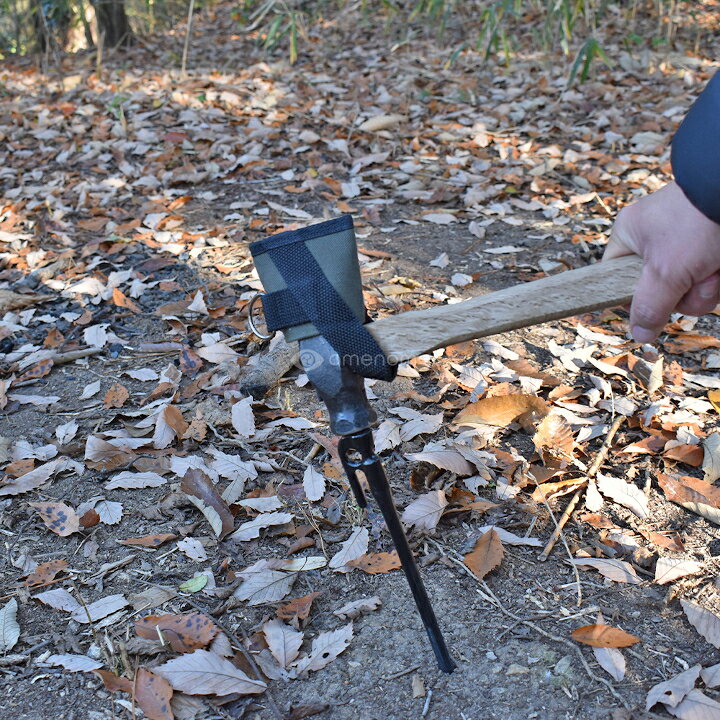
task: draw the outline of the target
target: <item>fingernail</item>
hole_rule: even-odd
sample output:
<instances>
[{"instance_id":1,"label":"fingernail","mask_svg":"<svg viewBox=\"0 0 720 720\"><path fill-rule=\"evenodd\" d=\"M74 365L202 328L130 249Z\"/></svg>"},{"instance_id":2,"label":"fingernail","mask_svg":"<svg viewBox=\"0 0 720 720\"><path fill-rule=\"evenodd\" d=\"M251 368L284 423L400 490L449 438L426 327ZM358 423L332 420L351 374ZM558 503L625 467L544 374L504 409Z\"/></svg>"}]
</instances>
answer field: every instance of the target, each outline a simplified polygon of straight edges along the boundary
<instances>
[{"instance_id":1,"label":"fingernail","mask_svg":"<svg viewBox=\"0 0 720 720\"><path fill-rule=\"evenodd\" d=\"M715 282L706 282L700 284L698 289L700 297L704 299L710 299L714 298L717 294L717 288Z\"/></svg>"},{"instance_id":2,"label":"fingernail","mask_svg":"<svg viewBox=\"0 0 720 720\"><path fill-rule=\"evenodd\" d=\"M650 343L654 341L657 335L652 331L648 329L638 325L634 325L631 329L631 333L636 342L641 343Z\"/></svg>"}]
</instances>

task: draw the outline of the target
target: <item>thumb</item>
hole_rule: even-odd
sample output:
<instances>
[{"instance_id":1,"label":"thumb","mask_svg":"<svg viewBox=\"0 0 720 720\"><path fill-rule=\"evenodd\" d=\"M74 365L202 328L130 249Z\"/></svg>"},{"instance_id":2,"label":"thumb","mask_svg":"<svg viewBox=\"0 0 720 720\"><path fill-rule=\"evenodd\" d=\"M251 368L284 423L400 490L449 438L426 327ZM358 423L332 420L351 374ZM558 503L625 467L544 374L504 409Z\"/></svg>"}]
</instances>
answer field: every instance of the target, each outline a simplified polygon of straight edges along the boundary
<instances>
[{"instance_id":1,"label":"thumb","mask_svg":"<svg viewBox=\"0 0 720 720\"><path fill-rule=\"evenodd\" d=\"M633 297L630 315L631 331L634 338L637 342L644 343L652 342L660 334L670 315L675 309L681 299L690 288L686 286L678 279L677 275L664 273L651 263L646 262L643 266Z\"/></svg>"}]
</instances>

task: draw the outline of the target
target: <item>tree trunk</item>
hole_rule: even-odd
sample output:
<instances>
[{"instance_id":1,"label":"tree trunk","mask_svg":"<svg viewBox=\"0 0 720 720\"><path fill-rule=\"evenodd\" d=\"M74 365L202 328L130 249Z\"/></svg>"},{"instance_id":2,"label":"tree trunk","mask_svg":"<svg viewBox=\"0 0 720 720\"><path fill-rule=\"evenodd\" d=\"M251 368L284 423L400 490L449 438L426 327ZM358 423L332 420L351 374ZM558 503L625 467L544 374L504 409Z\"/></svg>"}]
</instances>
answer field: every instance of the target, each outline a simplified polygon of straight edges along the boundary
<instances>
[{"instance_id":1,"label":"tree trunk","mask_svg":"<svg viewBox=\"0 0 720 720\"><path fill-rule=\"evenodd\" d=\"M97 18L99 34L103 36L103 45L110 48L127 47L133 44L134 37L125 11L124 0L94 0L93 4Z\"/></svg>"}]
</instances>

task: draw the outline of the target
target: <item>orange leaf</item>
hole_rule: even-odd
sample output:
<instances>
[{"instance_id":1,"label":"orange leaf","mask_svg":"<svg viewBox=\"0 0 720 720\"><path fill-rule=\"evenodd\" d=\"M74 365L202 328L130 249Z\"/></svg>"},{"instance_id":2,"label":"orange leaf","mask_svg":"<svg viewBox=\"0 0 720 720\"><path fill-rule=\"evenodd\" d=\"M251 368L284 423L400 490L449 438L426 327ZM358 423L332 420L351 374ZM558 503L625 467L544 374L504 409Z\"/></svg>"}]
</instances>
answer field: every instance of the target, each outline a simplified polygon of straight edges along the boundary
<instances>
[{"instance_id":1,"label":"orange leaf","mask_svg":"<svg viewBox=\"0 0 720 720\"><path fill-rule=\"evenodd\" d=\"M716 411L720 414L720 389L713 390L709 390L707 394L708 399L711 403Z\"/></svg>"},{"instance_id":2,"label":"orange leaf","mask_svg":"<svg viewBox=\"0 0 720 720\"><path fill-rule=\"evenodd\" d=\"M465 407L454 419L454 423L459 425L466 424L484 424L505 427L522 416L531 416L542 417L546 415L548 411L547 405L543 399L534 395L517 393L508 395L487 397Z\"/></svg>"},{"instance_id":3,"label":"orange leaf","mask_svg":"<svg viewBox=\"0 0 720 720\"><path fill-rule=\"evenodd\" d=\"M663 346L668 353L679 354L686 352L691 352L704 349L720 347L720 341L717 337L701 335L696 333L685 333L663 343Z\"/></svg>"},{"instance_id":4,"label":"orange leaf","mask_svg":"<svg viewBox=\"0 0 720 720\"><path fill-rule=\"evenodd\" d=\"M68 567L68 563L64 560L60 559L41 564L26 578L25 583L28 586L44 585L50 583L56 576L61 571Z\"/></svg>"},{"instance_id":5,"label":"orange leaf","mask_svg":"<svg viewBox=\"0 0 720 720\"><path fill-rule=\"evenodd\" d=\"M116 383L108 390L104 398L104 406L106 409L113 408L121 408L129 398L129 392L122 384Z\"/></svg>"},{"instance_id":6,"label":"orange leaf","mask_svg":"<svg viewBox=\"0 0 720 720\"><path fill-rule=\"evenodd\" d=\"M675 460L694 467L698 467L702 464L704 456L704 449L698 445L684 444L672 448L664 452L663 456L668 459Z\"/></svg>"},{"instance_id":7,"label":"orange leaf","mask_svg":"<svg viewBox=\"0 0 720 720\"><path fill-rule=\"evenodd\" d=\"M63 343L65 339L64 335L60 331L55 328L53 328L47 335L43 342L43 346L47 348L53 348L57 347Z\"/></svg>"},{"instance_id":8,"label":"orange leaf","mask_svg":"<svg viewBox=\"0 0 720 720\"><path fill-rule=\"evenodd\" d=\"M169 682L164 678L154 674L141 666L136 674L134 685L134 693L136 702L149 720L174 720L174 715L170 704L173 693L173 689Z\"/></svg>"},{"instance_id":9,"label":"orange leaf","mask_svg":"<svg viewBox=\"0 0 720 720\"><path fill-rule=\"evenodd\" d=\"M42 502L32 502L28 504L37 510L43 521L50 530L63 537L71 535L79 530L80 524L79 519L74 509L64 503Z\"/></svg>"},{"instance_id":10,"label":"orange leaf","mask_svg":"<svg viewBox=\"0 0 720 720\"><path fill-rule=\"evenodd\" d=\"M14 382L14 385L31 380L43 377L49 374L53 366L53 362L52 358L48 358L39 362L17 378Z\"/></svg>"},{"instance_id":11,"label":"orange leaf","mask_svg":"<svg viewBox=\"0 0 720 720\"><path fill-rule=\"evenodd\" d=\"M120 691L132 694L133 686L133 682L126 678L118 676L106 670L99 669L92 671L101 678L107 690L113 692Z\"/></svg>"},{"instance_id":12,"label":"orange leaf","mask_svg":"<svg viewBox=\"0 0 720 720\"><path fill-rule=\"evenodd\" d=\"M167 423L175 432L180 437L182 437L188 429L189 425L185 420L179 408L174 405L168 405L165 409L164 418Z\"/></svg>"},{"instance_id":13,"label":"orange leaf","mask_svg":"<svg viewBox=\"0 0 720 720\"><path fill-rule=\"evenodd\" d=\"M500 564L503 558L504 552L502 543L496 531L492 529L483 534L478 540L473 551L464 557L464 563L472 572L477 578L482 579L492 570Z\"/></svg>"},{"instance_id":14,"label":"orange leaf","mask_svg":"<svg viewBox=\"0 0 720 720\"><path fill-rule=\"evenodd\" d=\"M112 302L118 307L127 309L136 314L141 313L141 308L132 300L116 287L113 290Z\"/></svg>"},{"instance_id":15,"label":"orange leaf","mask_svg":"<svg viewBox=\"0 0 720 720\"><path fill-rule=\"evenodd\" d=\"M615 648L628 647L640 642L640 638L636 636L614 627L602 624L594 624L585 626L575 629L572 633L571 637L577 642L596 647L610 647Z\"/></svg>"},{"instance_id":16,"label":"orange leaf","mask_svg":"<svg viewBox=\"0 0 720 720\"><path fill-rule=\"evenodd\" d=\"M369 574L382 574L400 568L401 565L397 551L391 552L367 553L348 563L348 565L359 569Z\"/></svg>"},{"instance_id":17,"label":"orange leaf","mask_svg":"<svg viewBox=\"0 0 720 720\"><path fill-rule=\"evenodd\" d=\"M150 547L158 547L166 542L175 539L177 536L171 533L167 533L163 534L156 534L139 537L128 538L123 540L117 540L118 544L131 546Z\"/></svg>"},{"instance_id":18,"label":"orange leaf","mask_svg":"<svg viewBox=\"0 0 720 720\"><path fill-rule=\"evenodd\" d=\"M187 653L207 646L208 644L218 632L218 627L205 615L198 613L188 614L167 614L156 616L147 616L135 621L135 631L139 637L158 639L160 630L175 652Z\"/></svg>"},{"instance_id":19,"label":"orange leaf","mask_svg":"<svg viewBox=\"0 0 720 720\"><path fill-rule=\"evenodd\" d=\"M300 620L305 620L309 615L314 599L320 595L320 592L314 592L309 594L292 600L288 603L279 607L275 613L280 619L289 620L293 620L296 618Z\"/></svg>"},{"instance_id":20,"label":"orange leaf","mask_svg":"<svg viewBox=\"0 0 720 720\"><path fill-rule=\"evenodd\" d=\"M575 478L556 482L547 482L537 486L531 496L534 501L539 503L543 502L543 499L547 500L561 496L574 491L586 483L586 478Z\"/></svg>"}]
</instances>

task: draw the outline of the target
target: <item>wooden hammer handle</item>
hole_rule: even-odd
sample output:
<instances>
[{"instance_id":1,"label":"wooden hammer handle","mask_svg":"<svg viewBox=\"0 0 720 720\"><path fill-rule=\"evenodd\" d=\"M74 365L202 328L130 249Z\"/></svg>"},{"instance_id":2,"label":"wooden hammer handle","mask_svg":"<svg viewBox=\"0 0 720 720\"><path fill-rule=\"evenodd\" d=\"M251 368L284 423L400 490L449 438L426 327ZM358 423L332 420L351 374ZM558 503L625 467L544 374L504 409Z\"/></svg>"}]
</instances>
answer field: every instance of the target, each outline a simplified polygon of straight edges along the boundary
<instances>
[{"instance_id":1,"label":"wooden hammer handle","mask_svg":"<svg viewBox=\"0 0 720 720\"><path fill-rule=\"evenodd\" d=\"M608 307L625 304L630 301L641 270L642 260L637 256L632 255L580 268L472 298L460 303L407 312L378 320L366 326L378 342L387 356L395 362L406 360L442 347L465 341Z\"/></svg>"}]
</instances>

